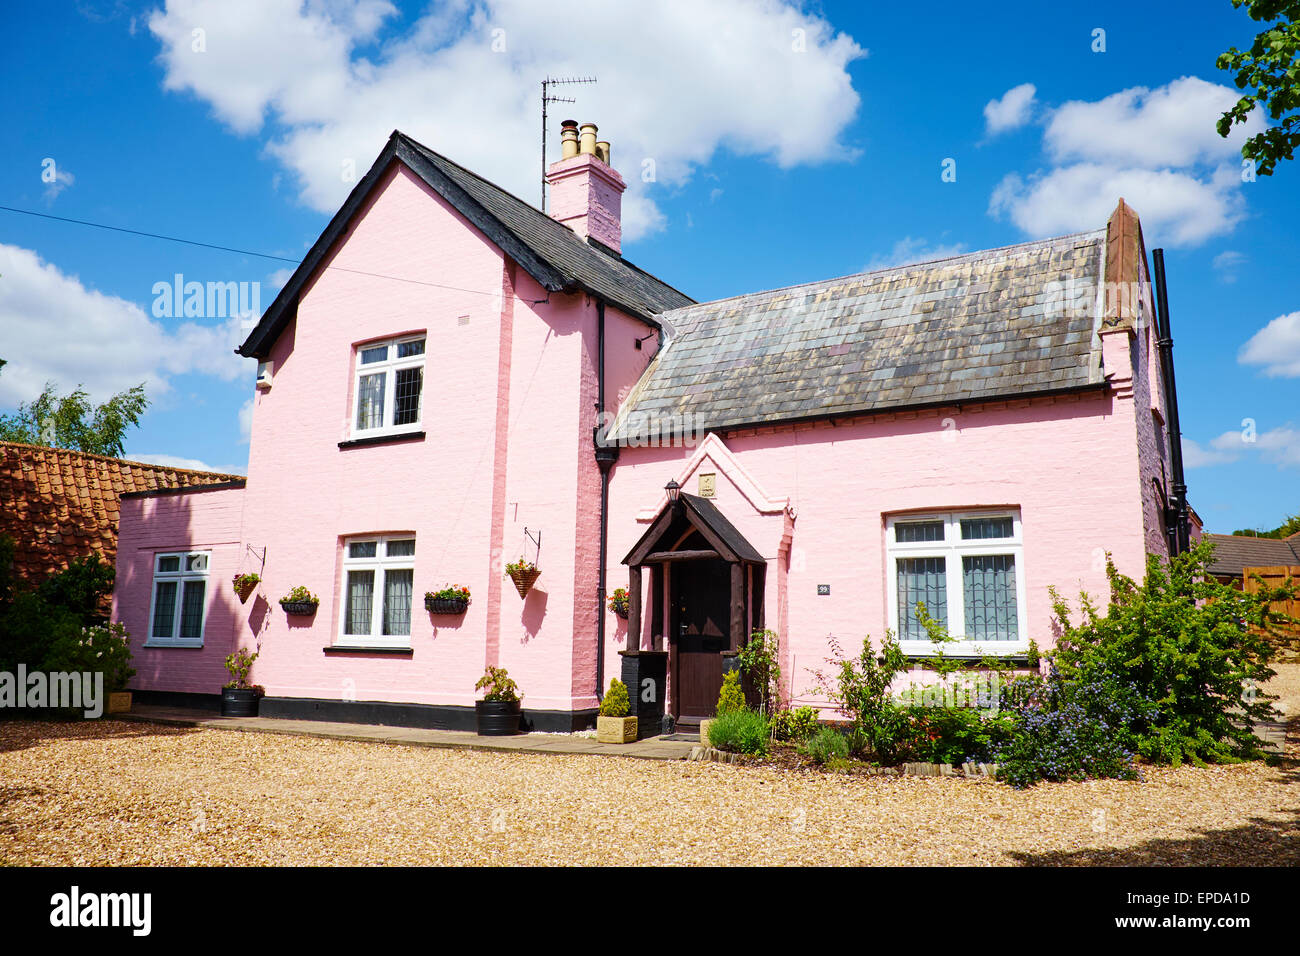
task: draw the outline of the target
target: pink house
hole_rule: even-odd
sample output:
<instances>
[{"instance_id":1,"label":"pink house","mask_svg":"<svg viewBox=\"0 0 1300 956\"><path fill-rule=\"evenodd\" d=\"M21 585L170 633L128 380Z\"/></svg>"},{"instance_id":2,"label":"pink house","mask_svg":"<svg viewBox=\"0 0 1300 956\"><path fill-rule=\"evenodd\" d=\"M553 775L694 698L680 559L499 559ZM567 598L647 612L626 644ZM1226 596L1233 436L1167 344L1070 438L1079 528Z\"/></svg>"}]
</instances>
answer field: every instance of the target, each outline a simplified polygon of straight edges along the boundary
<instances>
[{"instance_id":1,"label":"pink house","mask_svg":"<svg viewBox=\"0 0 1300 956\"><path fill-rule=\"evenodd\" d=\"M700 304L620 256L621 180L594 128L564 124L564 158L550 167L551 217L397 131L239 351L260 362L247 482L124 496L114 612L132 634L141 697L215 697L226 678L222 659L239 645L261 649L252 676L264 688L263 715L470 728L477 681L486 666L504 666L523 690L526 726L559 731L590 725L610 676L629 675L642 714L665 710L687 726L711 714L727 661L758 627L778 632L787 692L795 703L825 703L812 688L833 636L848 649L891 632L917 657L930 652L913 612L918 599L960 639L953 652L1017 658L1054 642L1048 588L1104 594L1104 554L1137 575L1148 552L1168 554L1183 501L1174 404L1137 215L1122 202L1096 231ZM462 615L425 611L423 594L450 584L468 586L473 600ZM301 584L321 599L314 616L285 615L277 599ZM522 599L502 568L523 555L541 575ZM229 582L249 570L263 577L257 594L241 604ZM607 607L616 586L631 592L626 618Z\"/></svg>"}]
</instances>

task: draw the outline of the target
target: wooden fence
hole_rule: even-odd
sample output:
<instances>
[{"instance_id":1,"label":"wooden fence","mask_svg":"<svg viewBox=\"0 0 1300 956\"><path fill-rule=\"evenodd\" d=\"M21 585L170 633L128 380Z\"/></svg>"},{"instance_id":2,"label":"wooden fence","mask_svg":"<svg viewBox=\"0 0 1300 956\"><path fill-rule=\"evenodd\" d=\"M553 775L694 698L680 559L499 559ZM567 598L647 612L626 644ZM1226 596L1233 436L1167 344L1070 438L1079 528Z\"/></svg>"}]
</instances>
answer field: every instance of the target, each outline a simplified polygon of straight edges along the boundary
<instances>
[{"instance_id":1,"label":"wooden fence","mask_svg":"<svg viewBox=\"0 0 1300 956\"><path fill-rule=\"evenodd\" d=\"M1287 579L1291 578L1296 586L1300 588L1300 566L1273 566L1247 567L1243 569L1243 588L1246 593L1258 593L1261 589L1261 583L1264 588L1276 588L1284 585ZM1294 600L1274 602L1272 607L1275 611L1286 614L1294 618L1300 618L1300 599ZM1289 630L1300 631L1300 626L1294 626Z\"/></svg>"}]
</instances>

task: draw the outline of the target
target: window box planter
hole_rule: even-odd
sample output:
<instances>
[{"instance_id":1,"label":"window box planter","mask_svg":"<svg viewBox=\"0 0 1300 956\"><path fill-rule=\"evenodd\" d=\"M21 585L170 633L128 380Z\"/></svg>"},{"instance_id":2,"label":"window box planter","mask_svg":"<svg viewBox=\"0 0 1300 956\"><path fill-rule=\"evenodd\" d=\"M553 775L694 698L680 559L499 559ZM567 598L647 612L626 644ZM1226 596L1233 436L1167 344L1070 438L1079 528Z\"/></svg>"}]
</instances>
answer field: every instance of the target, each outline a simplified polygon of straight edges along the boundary
<instances>
[{"instance_id":1,"label":"window box planter","mask_svg":"<svg viewBox=\"0 0 1300 956\"><path fill-rule=\"evenodd\" d=\"M599 716L597 720L597 740L602 743L623 744L636 742L638 733L638 718L633 716L625 717L615 717Z\"/></svg>"},{"instance_id":2,"label":"window box planter","mask_svg":"<svg viewBox=\"0 0 1300 956\"><path fill-rule=\"evenodd\" d=\"M479 736L505 736L514 735L519 732L521 715L521 701L477 701L475 705L477 732Z\"/></svg>"},{"instance_id":3,"label":"window box planter","mask_svg":"<svg viewBox=\"0 0 1300 956\"><path fill-rule=\"evenodd\" d=\"M434 614L449 615L459 615L465 613L469 604L469 600L461 599L455 599L437 598L426 596L425 601L426 610Z\"/></svg>"},{"instance_id":4,"label":"window box planter","mask_svg":"<svg viewBox=\"0 0 1300 956\"><path fill-rule=\"evenodd\" d=\"M281 601L280 604L286 615L299 616L310 616L315 614L318 607L318 602L298 601Z\"/></svg>"},{"instance_id":5,"label":"window box planter","mask_svg":"<svg viewBox=\"0 0 1300 956\"><path fill-rule=\"evenodd\" d=\"M540 570L533 565L521 568L512 568L507 573L514 583L521 598L526 598L533 585L540 575Z\"/></svg>"},{"instance_id":6,"label":"window box planter","mask_svg":"<svg viewBox=\"0 0 1300 956\"><path fill-rule=\"evenodd\" d=\"M221 717L256 717L258 713L260 695L257 688L223 687L221 701Z\"/></svg>"}]
</instances>

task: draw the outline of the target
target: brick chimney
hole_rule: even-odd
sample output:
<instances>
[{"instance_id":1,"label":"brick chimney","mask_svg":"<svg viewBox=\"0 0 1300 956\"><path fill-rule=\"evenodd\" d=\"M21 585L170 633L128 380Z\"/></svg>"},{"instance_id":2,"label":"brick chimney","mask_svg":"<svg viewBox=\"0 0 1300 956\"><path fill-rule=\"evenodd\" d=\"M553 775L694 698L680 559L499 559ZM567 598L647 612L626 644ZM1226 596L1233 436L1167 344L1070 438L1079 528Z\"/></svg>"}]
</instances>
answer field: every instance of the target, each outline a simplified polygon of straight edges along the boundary
<instances>
[{"instance_id":1,"label":"brick chimney","mask_svg":"<svg viewBox=\"0 0 1300 956\"><path fill-rule=\"evenodd\" d=\"M610 164L610 146L608 142L598 140L596 124L583 124L580 129L577 121L565 120L562 124L562 158L550 166L546 178L550 188L550 213L552 217L570 228L582 239L591 238L621 253L621 196L627 185L619 174Z\"/></svg>"}]
</instances>

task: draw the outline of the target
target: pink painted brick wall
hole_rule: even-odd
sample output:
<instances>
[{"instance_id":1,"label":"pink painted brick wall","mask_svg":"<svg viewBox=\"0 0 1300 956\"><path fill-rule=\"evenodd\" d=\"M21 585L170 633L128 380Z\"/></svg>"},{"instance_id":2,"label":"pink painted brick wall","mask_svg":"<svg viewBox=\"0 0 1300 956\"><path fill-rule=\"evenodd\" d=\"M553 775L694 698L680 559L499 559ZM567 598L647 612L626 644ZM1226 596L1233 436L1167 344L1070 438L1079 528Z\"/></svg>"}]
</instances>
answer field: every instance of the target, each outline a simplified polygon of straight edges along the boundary
<instances>
[{"instance_id":1,"label":"pink painted brick wall","mask_svg":"<svg viewBox=\"0 0 1300 956\"><path fill-rule=\"evenodd\" d=\"M228 678L223 659L249 636L246 631L250 607L241 606L231 586L232 576L242 570L240 532L244 492L241 488L122 499L112 619L127 626L136 673L130 687L164 691L217 694ZM199 549L212 551L205 597L204 643L202 648L145 648L150 630L149 614L152 594L154 559L158 553Z\"/></svg>"}]
</instances>

